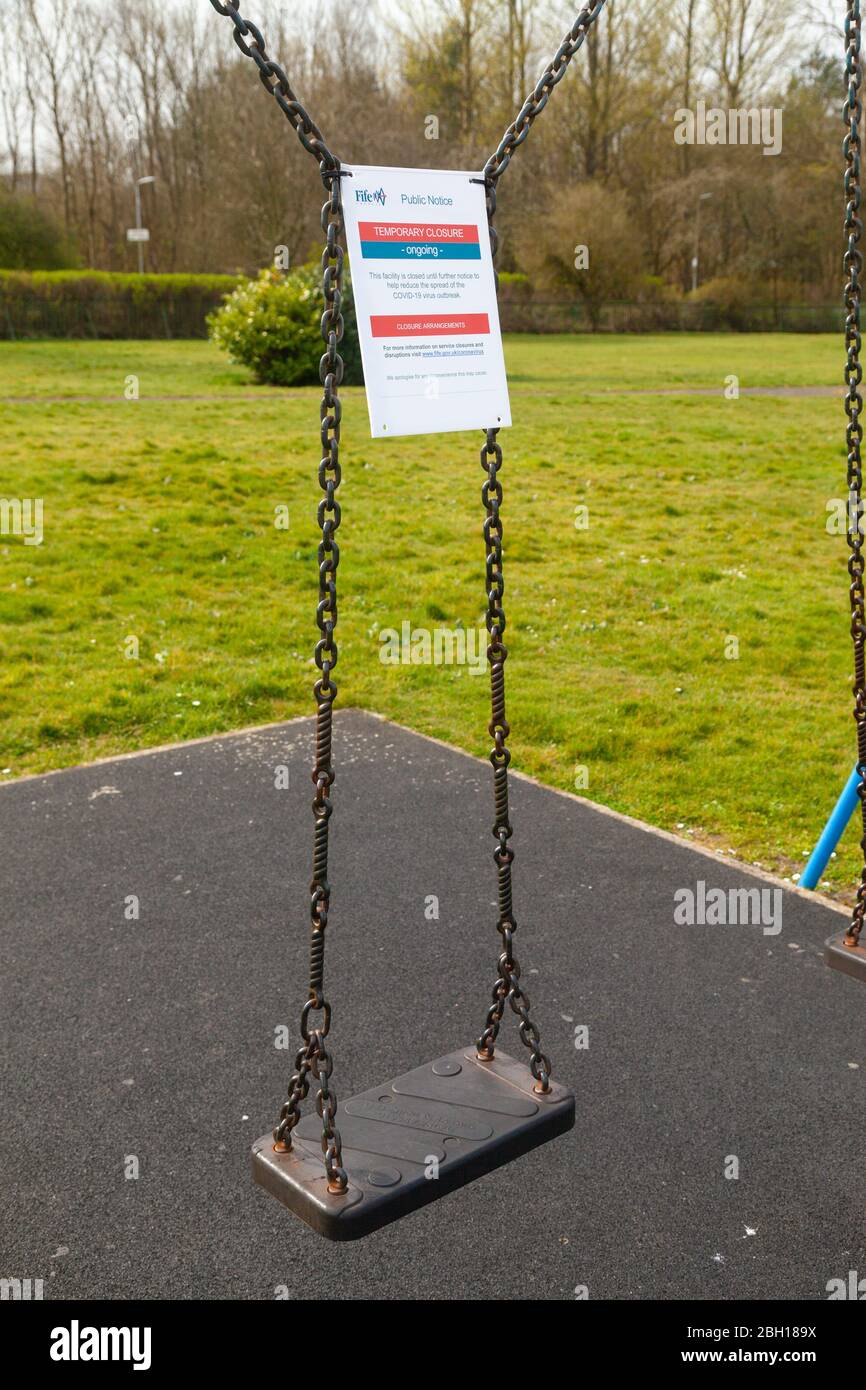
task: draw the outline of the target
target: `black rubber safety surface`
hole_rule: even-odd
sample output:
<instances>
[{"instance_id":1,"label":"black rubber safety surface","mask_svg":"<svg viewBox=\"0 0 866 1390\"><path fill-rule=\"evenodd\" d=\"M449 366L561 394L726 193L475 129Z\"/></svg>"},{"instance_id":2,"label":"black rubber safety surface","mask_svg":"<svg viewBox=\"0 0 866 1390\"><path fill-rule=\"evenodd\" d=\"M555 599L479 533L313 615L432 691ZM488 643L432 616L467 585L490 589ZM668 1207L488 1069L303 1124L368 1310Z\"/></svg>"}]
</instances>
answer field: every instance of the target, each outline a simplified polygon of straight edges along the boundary
<instances>
[{"instance_id":1,"label":"black rubber safety surface","mask_svg":"<svg viewBox=\"0 0 866 1390\"><path fill-rule=\"evenodd\" d=\"M757 925L677 925L674 893L691 888L699 904L715 889L773 888L743 870L518 778L513 785L517 953L555 1079L576 1093L575 1129L358 1242L327 1243L251 1181L250 1146L274 1123L292 1066L305 983L311 836L311 720L133 757L0 787L2 1083L0 1115L0 1276L45 1279L45 1297L476 1299L481 1285L492 1298L681 1298L826 1297L828 1281L866 1272L863 1189L866 988L822 964L824 940L845 921L818 901L785 891L780 932ZM333 1009L334 1086L341 1101L469 1045L482 1027L497 957L490 766L365 714L337 714L327 993ZM513 1018L503 1027L503 1049L522 1061Z\"/></svg>"}]
</instances>

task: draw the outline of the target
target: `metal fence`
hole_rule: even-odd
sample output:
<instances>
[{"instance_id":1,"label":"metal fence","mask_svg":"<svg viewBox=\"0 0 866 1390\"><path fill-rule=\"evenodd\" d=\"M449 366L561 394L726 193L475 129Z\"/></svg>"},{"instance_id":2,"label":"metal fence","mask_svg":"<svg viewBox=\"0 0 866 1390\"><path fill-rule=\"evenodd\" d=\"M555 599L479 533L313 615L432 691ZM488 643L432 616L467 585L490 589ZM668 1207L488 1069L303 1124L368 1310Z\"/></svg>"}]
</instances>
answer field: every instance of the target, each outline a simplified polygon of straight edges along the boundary
<instances>
[{"instance_id":1,"label":"metal fence","mask_svg":"<svg viewBox=\"0 0 866 1390\"><path fill-rule=\"evenodd\" d=\"M33 339L153 339L202 338L206 336L206 318L222 301L222 292L203 291L198 294L185 293L177 298L162 296L139 304L129 297L111 295L54 302L38 295L20 295L7 299L0 295L0 339L10 340Z\"/></svg>"},{"instance_id":2,"label":"metal fence","mask_svg":"<svg viewBox=\"0 0 866 1390\"><path fill-rule=\"evenodd\" d=\"M841 304L724 304L708 301L612 302L590 306L584 301L553 300L515 294L505 288L499 304L503 331L543 333L643 333L672 331L683 332L775 332L819 333L842 332L845 320L845 309Z\"/></svg>"},{"instance_id":3,"label":"metal fence","mask_svg":"<svg viewBox=\"0 0 866 1390\"><path fill-rule=\"evenodd\" d=\"M593 307L582 301L543 298L514 292L505 286L500 301L501 326L505 332L553 333L735 332L840 332L845 325L842 305L758 304L731 305L708 302L612 302ZM18 294L7 299L0 295L0 339L153 339L202 338L206 336L206 316L221 303L222 292L203 290L196 294L187 291L176 298L163 296L138 303L130 296L108 295L56 301L37 295Z\"/></svg>"}]
</instances>

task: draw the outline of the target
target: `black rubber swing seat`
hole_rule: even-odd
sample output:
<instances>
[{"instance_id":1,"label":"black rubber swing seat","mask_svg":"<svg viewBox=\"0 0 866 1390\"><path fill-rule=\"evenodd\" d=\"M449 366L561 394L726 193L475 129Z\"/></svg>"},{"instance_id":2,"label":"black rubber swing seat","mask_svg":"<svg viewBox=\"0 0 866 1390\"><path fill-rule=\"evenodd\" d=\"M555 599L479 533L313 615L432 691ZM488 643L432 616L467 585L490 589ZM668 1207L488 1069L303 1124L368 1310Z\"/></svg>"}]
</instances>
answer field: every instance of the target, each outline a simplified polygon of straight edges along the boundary
<instances>
[{"instance_id":1,"label":"black rubber swing seat","mask_svg":"<svg viewBox=\"0 0 866 1390\"><path fill-rule=\"evenodd\" d=\"M824 956L825 964L862 981L866 981L866 949L863 945L849 946L845 944L846 928L826 939Z\"/></svg>"},{"instance_id":2,"label":"black rubber swing seat","mask_svg":"<svg viewBox=\"0 0 866 1390\"><path fill-rule=\"evenodd\" d=\"M538 1093L530 1069L498 1050L491 1061L481 1061L473 1048L458 1050L341 1103L337 1121L349 1185L345 1195L329 1193L322 1159L320 1118L314 1113L306 1115L294 1130L292 1150L276 1153L271 1133L258 1139L252 1149L253 1176L261 1185L316 1231L333 1240L357 1239L458 1188L574 1127L575 1097L564 1087L552 1081L548 1094Z\"/></svg>"}]
</instances>

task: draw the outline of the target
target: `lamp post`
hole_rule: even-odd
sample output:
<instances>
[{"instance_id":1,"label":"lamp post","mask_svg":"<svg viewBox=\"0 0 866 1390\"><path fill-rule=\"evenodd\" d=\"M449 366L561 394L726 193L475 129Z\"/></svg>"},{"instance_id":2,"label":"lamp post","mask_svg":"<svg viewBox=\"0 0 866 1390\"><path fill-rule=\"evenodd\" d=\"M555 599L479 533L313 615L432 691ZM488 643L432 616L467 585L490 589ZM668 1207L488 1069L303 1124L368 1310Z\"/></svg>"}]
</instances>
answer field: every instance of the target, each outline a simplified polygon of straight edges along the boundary
<instances>
[{"instance_id":1,"label":"lamp post","mask_svg":"<svg viewBox=\"0 0 866 1390\"><path fill-rule=\"evenodd\" d=\"M138 260L139 274L144 274L144 253L143 248L145 241L149 241L149 231L142 227L141 214L141 187L146 184L155 184L155 176L147 175L137 179L134 186L135 198L135 212L136 224L134 234L127 232L128 240L134 240L138 247Z\"/></svg>"},{"instance_id":2,"label":"lamp post","mask_svg":"<svg viewBox=\"0 0 866 1390\"><path fill-rule=\"evenodd\" d=\"M706 192L699 195L696 204L695 241L695 252L691 262L692 274L692 292L696 291L698 284L699 260L700 230L700 215L702 202L709 199L713 196L711 192Z\"/></svg>"}]
</instances>

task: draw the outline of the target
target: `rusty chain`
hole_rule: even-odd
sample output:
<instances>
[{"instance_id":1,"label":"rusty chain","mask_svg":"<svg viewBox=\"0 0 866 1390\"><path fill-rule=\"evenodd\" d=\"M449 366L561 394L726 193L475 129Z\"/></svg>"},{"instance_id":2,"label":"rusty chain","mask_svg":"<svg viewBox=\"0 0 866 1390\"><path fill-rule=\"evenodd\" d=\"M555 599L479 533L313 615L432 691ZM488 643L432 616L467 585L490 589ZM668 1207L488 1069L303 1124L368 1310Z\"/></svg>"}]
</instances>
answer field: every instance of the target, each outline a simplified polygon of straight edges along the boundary
<instances>
[{"instance_id":1,"label":"rusty chain","mask_svg":"<svg viewBox=\"0 0 866 1390\"><path fill-rule=\"evenodd\" d=\"M847 278L844 301L846 308L846 415L848 508L847 515L848 570L850 581L851 632L854 650L854 714L857 730L857 760L863 831L861 845L865 860L845 944L857 947L866 913L866 682L864 588L862 469L861 450L863 428L860 419L863 403L859 388L862 380L860 304L863 257L859 244L862 233L860 168L861 0L848 0L845 25L847 92L843 116L846 128L843 150L846 163L844 185L846 206L845 227L848 242L843 262Z\"/></svg>"},{"instance_id":2,"label":"rusty chain","mask_svg":"<svg viewBox=\"0 0 866 1390\"><path fill-rule=\"evenodd\" d=\"M337 573L340 551L335 537L342 517L336 495L341 479L339 452L342 408L339 391L345 369L338 349L344 333L342 306L344 251L339 241L343 230L340 163L328 148L321 133L293 93L284 70L268 57L263 36L252 22L243 18L231 1L211 0L212 7L233 21L234 38L241 51L255 62L262 81L291 123L304 147L317 158L328 196L320 216L326 240L322 255L324 310L320 327L326 349L319 364L323 391L320 414L321 457L317 476L323 495L316 514L322 537L318 548L319 592L316 619L320 634L313 656L320 675L313 688L317 706L313 784L314 846L310 904L311 926L309 997L302 1010L300 1029L303 1044L296 1056L295 1067L273 1136L276 1149L286 1151L292 1147L292 1133L300 1118L300 1108L310 1091L311 1079L318 1083L316 1107L322 1122L322 1147L329 1189L336 1194L347 1191L348 1179L342 1164L341 1137L336 1125L337 1097L330 1084L334 1064L325 1042L331 1023L331 1008L324 995L324 952L331 891L328 876L329 824L333 808L329 793L335 778L332 762L333 708L338 689L331 677L339 656L334 634L337 623ZM311 1026L310 1013L322 1015L316 1026Z\"/></svg>"},{"instance_id":3,"label":"rusty chain","mask_svg":"<svg viewBox=\"0 0 866 1390\"><path fill-rule=\"evenodd\" d=\"M322 175L328 194L321 218L326 240L322 255L324 306L320 329L327 349L319 362L323 393L320 411L321 457L317 476L323 495L316 514L322 537L318 548L319 592L316 619L321 634L315 648L314 659L321 674L313 687L317 706L313 781L314 849L310 907L311 929L309 998L302 1011L301 1032L303 1043L274 1135L275 1144L285 1149L291 1146L291 1134L300 1117L300 1105L308 1093L310 1073L318 1083L317 1110L323 1122L322 1146L329 1190L336 1193L346 1192L348 1180L342 1165L341 1140L336 1124L337 1098L329 1083L334 1063L324 1043L330 1029L331 1009L324 996L324 955L331 891L328 876L329 824L333 808L329 793L335 777L332 761L333 707L338 688L331 676L339 656L334 634L338 618L336 577L340 558L336 536L342 513L336 495L342 477L339 456L342 408L339 391L344 369L339 347L344 331L342 304L344 252L339 240L343 227L340 177L337 171L323 166ZM321 1013L320 1025L310 1030L310 1012Z\"/></svg>"},{"instance_id":4,"label":"rusty chain","mask_svg":"<svg viewBox=\"0 0 866 1390\"><path fill-rule=\"evenodd\" d=\"M492 715L488 730L495 743L489 756L494 772L495 821L492 832L498 843L494 855L498 876L498 930L503 941L484 1029L476 1044L478 1057L491 1060L507 1003L518 1017L520 1038L531 1054L530 1068L539 1092L550 1090L551 1063L541 1049L540 1033L529 1015L530 1001L520 985L520 965L513 951L514 934L517 929L513 911L512 866L515 854L509 843L513 833L509 815L508 768L512 757L506 743L510 731L505 708L505 663L508 653L502 639L506 624L503 605L502 526L500 514L503 492L499 474L503 459L497 428L490 428L481 451L481 465L487 475L481 494L486 513L483 531L486 549L487 612L486 625L491 638L486 652L490 671ZM499 240L494 226L497 181L507 167L516 149L525 141L535 119L545 107L555 86L562 80L570 62L603 9L605 0L594 0L582 10L497 147L483 168L492 257L496 258Z\"/></svg>"},{"instance_id":5,"label":"rusty chain","mask_svg":"<svg viewBox=\"0 0 866 1390\"><path fill-rule=\"evenodd\" d=\"M495 183L507 167L516 149L525 141L536 118L545 107L555 86L561 81L574 55L582 46L589 31L604 7L605 0L593 0L581 10L570 30L564 37L554 57L547 66L513 122L506 130L498 147L488 160L483 171L486 180Z\"/></svg>"},{"instance_id":6,"label":"rusty chain","mask_svg":"<svg viewBox=\"0 0 866 1390\"><path fill-rule=\"evenodd\" d=\"M234 40L242 53L256 64L260 79L291 124L305 149L318 159L328 198L321 212L326 241L322 255L324 310L320 327L326 348L319 365L323 391L320 414L322 455L317 476L324 495L316 513L320 529L318 626L320 633L314 658L321 675L313 687L317 705L313 802L314 828L309 996L301 1014L301 1046L273 1137L276 1150L287 1152L312 1080L318 1083L317 1110L323 1125L322 1146L329 1191L345 1194L348 1186L336 1121L337 1097L330 1084L334 1064L325 1042L331 1026L331 1008L324 995L324 949L331 891L328 876L328 833L333 807L329 793L335 777L332 761L332 724L337 687L331 677L339 656L336 643L338 546L334 536L340 524L340 506L336 496L341 477L339 450L342 408L339 393L344 367L338 348L344 332L342 305L344 252L340 242L343 226L340 163L294 92L282 67L268 56L262 32L228 0L209 0L215 11L232 20ZM541 1052L539 1032L529 1016L530 1001L520 986L520 966L513 952L514 921L511 876L513 857L508 801L509 727L506 717L504 667L508 652L502 640L506 624L503 606L501 449L497 428L490 428L480 453L487 478L481 493L486 512L485 524L488 651L491 680L492 717L488 727L495 744L489 756L494 770L496 861L499 881L499 929L503 946L485 1028L477 1043L479 1058L492 1059L506 1004L518 1015L520 1038L531 1052L531 1069L538 1091L550 1090L550 1060ZM595 0L584 8L483 170L492 256L497 256L497 237L493 222L496 206L496 182L523 141L606 2ZM311 1012L322 1016L316 1026L309 1025Z\"/></svg>"},{"instance_id":7,"label":"rusty chain","mask_svg":"<svg viewBox=\"0 0 866 1390\"><path fill-rule=\"evenodd\" d=\"M286 74L279 64L270 59L266 51L265 41L260 31L252 21L243 18L231 0L210 0L212 7L220 14L231 19L234 27L233 37L240 51L256 64L263 86L273 97L293 127L304 148L318 159L323 169L339 170L340 164L328 147L321 132L293 92Z\"/></svg>"},{"instance_id":8,"label":"rusty chain","mask_svg":"<svg viewBox=\"0 0 866 1390\"><path fill-rule=\"evenodd\" d=\"M486 551L487 629L490 639L487 651L491 688L491 719L487 729L495 742L489 756L493 767L495 820L492 832L498 843L494 855L498 876L498 926L503 948L498 959L498 971L483 1033L475 1043L479 1059L492 1060L506 1002L518 1016L520 1038L531 1053L530 1067L538 1090L549 1092L551 1064L540 1048L540 1034L529 1016L530 1000L520 987L520 965L513 951L513 940L517 925L513 914L512 869L514 853L509 843L513 833L509 813L508 768L512 757L506 741L510 732L505 706L505 663L508 653L502 638L507 624L503 605L504 585L502 548L503 528L500 513L503 491L499 475L503 460L498 428L489 428L479 459L487 476L481 492L486 514L483 529ZM493 223L496 207L496 183L490 182L487 188L487 211L492 253L496 255L497 239Z\"/></svg>"}]
</instances>

